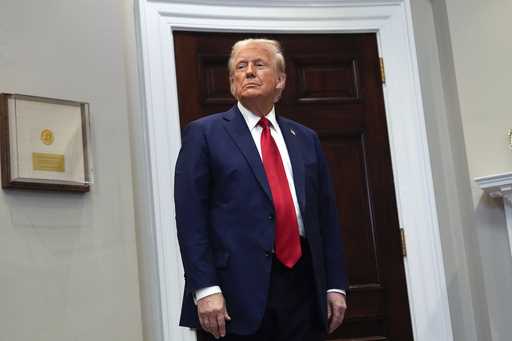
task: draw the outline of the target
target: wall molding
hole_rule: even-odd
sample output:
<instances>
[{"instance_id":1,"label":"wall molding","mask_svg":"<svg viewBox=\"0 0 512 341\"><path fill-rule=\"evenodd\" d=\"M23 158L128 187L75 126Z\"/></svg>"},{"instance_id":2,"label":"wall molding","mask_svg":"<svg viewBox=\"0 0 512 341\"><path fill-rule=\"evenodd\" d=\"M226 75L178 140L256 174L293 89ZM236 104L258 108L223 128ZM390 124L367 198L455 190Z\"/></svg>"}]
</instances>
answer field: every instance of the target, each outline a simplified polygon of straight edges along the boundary
<instances>
[{"instance_id":1,"label":"wall molding","mask_svg":"<svg viewBox=\"0 0 512 341\"><path fill-rule=\"evenodd\" d=\"M512 193L512 172L510 173L506 173L475 178L474 180L480 187L483 190L493 198L502 198L509 197Z\"/></svg>"},{"instance_id":2,"label":"wall molding","mask_svg":"<svg viewBox=\"0 0 512 341\"><path fill-rule=\"evenodd\" d=\"M155 314L162 317L161 321L145 328L162 328L163 341L184 341L195 340L195 334L177 326L181 305L183 274L176 234L174 218L173 185L174 166L180 146L179 114L172 33L177 30L297 33L337 33L376 32L380 52L386 63L387 80L383 86L400 225L407 231L408 257L404 258L415 341L453 340L444 268L423 108L409 0L381 1L316 1L313 6L310 1L244 1L242 7L238 1L163 1L137 0L136 6L139 62L143 109L139 128L133 130L133 135L144 154L135 157L150 178L149 200L145 203L148 212L152 213L147 222L146 237L155 243L142 243L141 249L156 247L159 293L150 297L160 297L160 303Z\"/></svg>"},{"instance_id":3,"label":"wall molding","mask_svg":"<svg viewBox=\"0 0 512 341\"><path fill-rule=\"evenodd\" d=\"M512 172L508 173L494 175L476 178L474 180L480 187L485 192L492 198L503 198L506 221L509 242L510 254L512 258Z\"/></svg>"}]
</instances>

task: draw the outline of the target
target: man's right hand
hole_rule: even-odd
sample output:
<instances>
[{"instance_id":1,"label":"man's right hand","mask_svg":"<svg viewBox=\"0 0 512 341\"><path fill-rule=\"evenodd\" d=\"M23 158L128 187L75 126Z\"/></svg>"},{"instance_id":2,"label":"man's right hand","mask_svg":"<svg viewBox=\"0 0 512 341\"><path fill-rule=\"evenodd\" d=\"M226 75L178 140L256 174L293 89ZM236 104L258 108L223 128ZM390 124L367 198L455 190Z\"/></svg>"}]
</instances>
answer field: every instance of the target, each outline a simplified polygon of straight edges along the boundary
<instances>
[{"instance_id":1,"label":"man's right hand","mask_svg":"<svg viewBox=\"0 0 512 341\"><path fill-rule=\"evenodd\" d=\"M204 330L212 334L215 338L224 337L226 334L226 320L230 321L231 319L227 312L224 298L221 292L204 297L197 301L197 307L199 320L201 325Z\"/></svg>"}]
</instances>

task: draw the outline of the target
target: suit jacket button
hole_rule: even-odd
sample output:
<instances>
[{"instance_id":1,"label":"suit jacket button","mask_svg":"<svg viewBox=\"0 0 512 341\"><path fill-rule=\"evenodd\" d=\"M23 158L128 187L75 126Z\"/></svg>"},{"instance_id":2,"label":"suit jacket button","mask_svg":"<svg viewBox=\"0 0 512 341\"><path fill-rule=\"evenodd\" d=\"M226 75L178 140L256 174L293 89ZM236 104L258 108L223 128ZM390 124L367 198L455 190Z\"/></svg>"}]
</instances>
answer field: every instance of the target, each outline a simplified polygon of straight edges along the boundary
<instances>
[{"instance_id":1,"label":"suit jacket button","mask_svg":"<svg viewBox=\"0 0 512 341\"><path fill-rule=\"evenodd\" d=\"M266 251L265 254L266 257L270 257L271 253L271 252Z\"/></svg>"},{"instance_id":2,"label":"suit jacket button","mask_svg":"<svg viewBox=\"0 0 512 341\"><path fill-rule=\"evenodd\" d=\"M268 217L269 220L273 220L274 219L274 215L272 214L271 213Z\"/></svg>"}]
</instances>

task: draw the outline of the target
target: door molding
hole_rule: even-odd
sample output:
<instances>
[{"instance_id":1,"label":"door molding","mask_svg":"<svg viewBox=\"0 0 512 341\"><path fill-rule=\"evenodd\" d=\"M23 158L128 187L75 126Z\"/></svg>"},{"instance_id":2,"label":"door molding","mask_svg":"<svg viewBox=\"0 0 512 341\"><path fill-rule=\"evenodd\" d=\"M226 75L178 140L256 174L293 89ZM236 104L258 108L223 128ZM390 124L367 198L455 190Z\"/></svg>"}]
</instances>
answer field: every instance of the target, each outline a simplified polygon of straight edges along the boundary
<instances>
[{"instance_id":1,"label":"door molding","mask_svg":"<svg viewBox=\"0 0 512 341\"><path fill-rule=\"evenodd\" d=\"M178 100L172 33L176 30L293 33L343 33L376 32L380 56L384 58L386 69L386 82L383 87L399 220L407 235L408 254L404 261L413 330L415 341L453 340L443 259L420 85L409 0L314 1L295 0L253 1L218 0L170 1L136 0L137 47L142 108L133 125L132 132L138 152L134 161L148 178L140 181L149 185L143 193L135 193L143 198L144 212L150 212L145 219L139 246L143 255L151 259L157 275L149 289L158 292L142 293L150 302L153 317L158 316L160 320L153 320L148 328L160 328L163 341L184 341L195 340L195 334L178 326L183 286L183 272L176 235L173 190L174 165L181 145Z\"/></svg>"}]
</instances>

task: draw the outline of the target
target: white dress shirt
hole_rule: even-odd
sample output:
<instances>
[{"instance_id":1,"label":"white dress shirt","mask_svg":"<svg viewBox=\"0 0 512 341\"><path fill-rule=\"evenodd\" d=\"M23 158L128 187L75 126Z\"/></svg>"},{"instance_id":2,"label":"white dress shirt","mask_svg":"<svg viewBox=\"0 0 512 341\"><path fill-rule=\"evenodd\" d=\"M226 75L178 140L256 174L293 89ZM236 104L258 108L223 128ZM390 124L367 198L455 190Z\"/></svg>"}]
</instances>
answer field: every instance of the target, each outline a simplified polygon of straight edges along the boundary
<instances>
[{"instance_id":1,"label":"white dress shirt","mask_svg":"<svg viewBox=\"0 0 512 341\"><path fill-rule=\"evenodd\" d=\"M286 144L282 133L276 119L274 106L271 111L265 116L271 123L270 130L272 136L276 143L282 160L289 186L296 214L299 230L299 234L304 237L305 235L303 222L298 203L294 182L292 166ZM247 109L238 101L238 107L244 118L250 131L261 158L262 158L261 145L261 137L263 128L258 124L261 118Z\"/></svg>"},{"instance_id":2,"label":"white dress shirt","mask_svg":"<svg viewBox=\"0 0 512 341\"><path fill-rule=\"evenodd\" d=\"M283 164L290 189L298 223L299 233L302 237L305 237L304 227L302 218L298 203L294 182L292 165L284 138L276 119L274 106L271 111L265 116L271 123L270 130L272 136L278 148ZM261 117L253 113L239 102L238 101L237 105L251 133L253 139L261 158L261 136L263 129L258 123ZM221 288L218 286L212 286L197 290L194 299L195 302L204 297L217 293L221 293ZM345 295L345 291L338 289L330 289L326 292L337 292Z\"/></svg>"}]
</instances>

